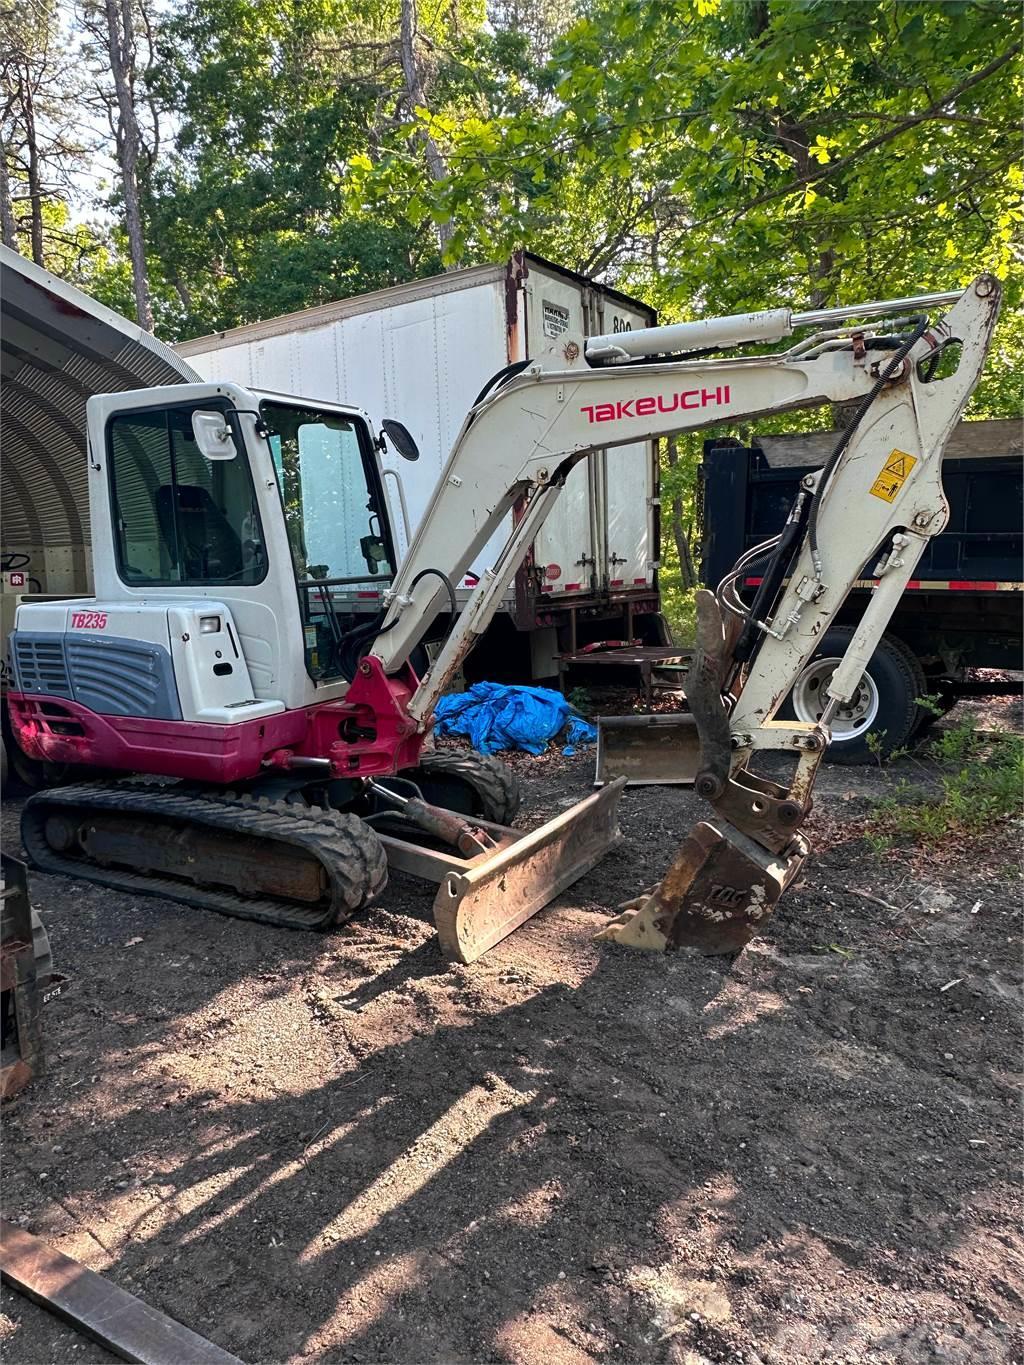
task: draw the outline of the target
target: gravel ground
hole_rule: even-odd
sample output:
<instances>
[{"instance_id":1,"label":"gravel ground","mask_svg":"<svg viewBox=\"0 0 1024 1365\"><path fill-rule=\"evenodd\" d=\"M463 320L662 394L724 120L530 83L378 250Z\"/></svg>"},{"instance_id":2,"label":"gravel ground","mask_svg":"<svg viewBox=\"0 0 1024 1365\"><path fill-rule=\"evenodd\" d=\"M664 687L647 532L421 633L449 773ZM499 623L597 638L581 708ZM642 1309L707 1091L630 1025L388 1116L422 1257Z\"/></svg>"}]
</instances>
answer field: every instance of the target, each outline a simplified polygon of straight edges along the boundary
<instances>
[{"instance_id":1,"label":"gravel ground","mask_svg":"<svg viewBox=\"0 0 1024 1365\"><path fill-rule=\"evenodd\" d=\"M608 910L658 877L699 808L691 794L666 788L627 792L621 807L625 842L559 900L471 968L446 965L435 946L425 885L395 875L379 909L329 937L274 930L41 874L30 883L73 991L46 1014L50 1070L5 1110L3 1213L249 1362L678 1362L1020 1362L1024 1266L1019 1228L1020 895L1013 833L933 859L894 851L876 857L850 830L888 779L878 770L825 768L818 785L817 852L761 938L734 961L640 955L591 943ZM4 1296L0 1335L9 1362L103 1361L112 1357L17 1296ZM525 785L524 824L557 812L588 791L593 755L515 759ZM17 847L18 802L2 812L7 848Z\"/></svg>"}]
</instances>

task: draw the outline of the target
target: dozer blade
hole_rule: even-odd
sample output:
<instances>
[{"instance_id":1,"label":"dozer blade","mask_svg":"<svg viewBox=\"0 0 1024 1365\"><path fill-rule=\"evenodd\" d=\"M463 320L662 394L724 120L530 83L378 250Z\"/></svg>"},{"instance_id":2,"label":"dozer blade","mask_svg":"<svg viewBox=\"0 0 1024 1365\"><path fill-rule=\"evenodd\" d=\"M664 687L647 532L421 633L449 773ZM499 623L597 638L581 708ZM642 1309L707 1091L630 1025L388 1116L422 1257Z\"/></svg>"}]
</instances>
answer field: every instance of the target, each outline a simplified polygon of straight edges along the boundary
<instances>
[{"instance_id":1,"label":"dozer blade","mask_svg":"<svg viewBox=\"0 0 1024 1365\"><path fill-rule=\"evenodd\" d=\"M465 872L447 872L435 897L433 912L441 946L446 958L469 964L493 947L588 871L621 839L617 821L617 808L625 782L621 778L529 833L516 837L514 842L479 860Z\"/></svg>"},{"instance_id":2,"label":"dozer blade","mask_svg":"<svg viewBox=\"0 0 1024 1365\"><path fill-rule=\"evenodd\" d=\"M687 713L599 717L595 785L600 786L621 777L630 785L692 785L701 765L700 739L693 714Z\"/></svg>"},{"instance_id":3,"label":"dozer blade","mask_svg":"<svg viewBox=\"0 0 1024 1365\"><path fill-rule=\"evenodd\" d=\"M806 857L810 847L802 836L796 836L786 854L772 855L728 824L719 829L703 821L685 839L670 869L653 891L630 902L594 937L629 947L664 952L690 946L708 955L738 953L762 928Z\"/></svg>"}]
</instances>

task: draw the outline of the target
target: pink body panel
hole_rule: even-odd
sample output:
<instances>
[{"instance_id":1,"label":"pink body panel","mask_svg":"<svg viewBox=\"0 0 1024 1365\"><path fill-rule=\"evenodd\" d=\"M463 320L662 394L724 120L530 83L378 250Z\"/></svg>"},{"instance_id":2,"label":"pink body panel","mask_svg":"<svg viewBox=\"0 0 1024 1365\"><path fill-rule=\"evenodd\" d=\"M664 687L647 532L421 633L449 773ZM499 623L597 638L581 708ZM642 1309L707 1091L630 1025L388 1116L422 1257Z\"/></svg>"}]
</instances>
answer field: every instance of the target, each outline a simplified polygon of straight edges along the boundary
<instances>
[{"instance_id":1,"label":"pink body panel","mask_svg":"<svg viewBox=\"0 0 1024 1365\"><path fill-rule=\"evenodd\" d=\"M337 778L388 775L417 763L423 741L405 708L418 682L411 668L387 678L375 657L363 661L345 699L229 725L99 714L66 698L16 692L7 692L10 719L17 742L27 756L36 760L165 776L224 785L257 777L266 765L286 771L291 756L330 758Z\"/></svg>"},{"instance_id":2,"label":"pink body panel","mask_svg":"<svg viewBox=\"0 0 1024 1365\"><path fill-rule=\"evenodd\" d=\"M308 727L304 711L284 713L229 726L194 722L96 714L72 700L13 692L7 694L12 727L19 745L30 758L61 764L75 764L225 784L258 775L264 757L274 749L302 742Z\"/></svg>"}]
</instances>

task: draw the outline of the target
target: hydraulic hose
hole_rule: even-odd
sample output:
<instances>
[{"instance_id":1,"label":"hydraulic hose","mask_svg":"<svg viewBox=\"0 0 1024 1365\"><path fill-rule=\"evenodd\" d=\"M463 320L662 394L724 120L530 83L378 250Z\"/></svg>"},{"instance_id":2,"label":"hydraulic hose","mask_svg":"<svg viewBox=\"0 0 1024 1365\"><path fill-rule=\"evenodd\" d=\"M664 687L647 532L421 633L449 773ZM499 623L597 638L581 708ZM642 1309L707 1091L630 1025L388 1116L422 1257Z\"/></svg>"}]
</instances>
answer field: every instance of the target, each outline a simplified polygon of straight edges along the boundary
<instances>
[{"instance_id":1,"label":"hydraulic hose","mask_svg":"<svg viewBox=\"0 0 1024 1365\"><path fill-rule=\"evenodd\" d=\"M354 678L365 647L371 640L390 631L397 624L398 616L387 625L382 625L386 613L379 613L368 622L358 625L346 633L338 643L339 661L344 676L350 681ZM450 578L441 570L429 567L416 574L409 585L410 593L423 578L433 575L441 579L447 592L451 616L450 632L458 612L456 593Z\"/></svg>"},{"instance_id":2,"label":"hydraulic hose","mask_svg":"<svg viewBox=\"0 0 1024 1365\"><path fill-rule=\"evenodd\" d=\"M765 619L799 550L802 533L807 523L808 511L805 496L801 492L796 500L780 535L773 555L765 570L747 616L747 621L733 652L736 662L745 662L752 657L761 639L760 629L755 622Z\"/></svg>"},{"instance_id":3,"label":"hydraulic hose","mask_svg":"<svg viewBox=\"0 0 1024 1365\"><path fill-rule=\"evenodd\" d=\"M423 578L433 575L441 579L447 591L453 621L458 612L457 602L455 589L450 578L442 571L428 566L416 574L410 584L410 593Z\"/></svg>"}]
</instances>

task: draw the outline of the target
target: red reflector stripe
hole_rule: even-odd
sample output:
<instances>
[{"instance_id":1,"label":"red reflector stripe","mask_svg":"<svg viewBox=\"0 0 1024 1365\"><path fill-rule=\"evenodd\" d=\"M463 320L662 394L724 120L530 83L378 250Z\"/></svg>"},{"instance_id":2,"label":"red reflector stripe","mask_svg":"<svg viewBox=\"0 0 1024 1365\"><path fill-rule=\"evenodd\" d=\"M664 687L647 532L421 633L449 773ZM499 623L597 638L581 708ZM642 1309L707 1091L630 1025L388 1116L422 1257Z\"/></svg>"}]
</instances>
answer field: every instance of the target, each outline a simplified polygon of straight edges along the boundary
<instances>
[{"instance_id":1,"label":"red reflector stripe","mask_svg":"<svg viewBox=\"0 0 1024 1365\"><path fill-rule=\"evenodd\" d=\"M609 585L612 587L620 587L624 585L624 580L620 579L609 580Z\"/></svg>"},{"instance_id":2,"label":"red reflector stripe","mask_svg":"<svg viewBox=\"0 0 1024 1365\"><path fill-rule=\"evenodd\" d=\"M645 577L635 578L634 577L633 584L637 586L647 586L647 581Z\"/></svg>"},{"instance_id":3,"label":"red reflector stripe","mask_svg":"<svg viewBox=\"0 0 1024 1365\"><path fill-rule=\"evenodd\" d=\"M357 591L357 598L362 599L377 599L379 596L379 592L375 591Z\"/></svg>"},{"instance_id":4,"label":"red reflector stripe","mask_svg":"<svg viewBox=\"0 0 1024 1365\"><path fill-rule=\"evenodd\" d=\"M911 579L906 585L908 590L937 591L982 591L987 592L1024 590L1024 582L985 580L929 580ZM878 579L856 580L853 586L861 588L872 588L878 584ZM757 587L764 581L759 577L747 577L744 585L748 587Z\"/></svg>"},{"instance_id":5,"label":"red reflector stripe","mask_svg":"<svg viewBox=\"0 0 1024 1365\"><path fill-rule=\"evenodd\" d=\"M582 586L580 583L568 583L564 585L564 591L577 591L581 590Z\"/></svg>"}]
</instances>

